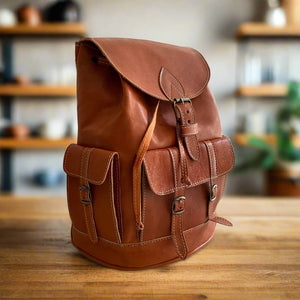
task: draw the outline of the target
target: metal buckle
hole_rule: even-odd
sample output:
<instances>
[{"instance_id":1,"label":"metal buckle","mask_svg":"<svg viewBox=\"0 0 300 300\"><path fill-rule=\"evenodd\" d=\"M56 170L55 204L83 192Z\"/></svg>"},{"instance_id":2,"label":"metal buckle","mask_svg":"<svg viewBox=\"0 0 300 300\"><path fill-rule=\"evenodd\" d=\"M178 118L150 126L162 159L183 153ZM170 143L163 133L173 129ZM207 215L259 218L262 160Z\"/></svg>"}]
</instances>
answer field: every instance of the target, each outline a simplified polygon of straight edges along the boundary
<instances>
[{"instance_id":1,"label":"metal buckle","mask_svg":"<svg viewBox=\"0 0 300 300\"><path fill-rule=\"evenodd\" d=\"M182 105L186 102L192 103L190 99L191 98L183 97L181 98L174 98L173 101L174 109L176 105L176 104L181 103Z\"/></svg>"},{"instance_id":2,"label":"metal buckle","mask_svg":"<svg viewBox=\"0 0 300 300\"><path fill-rule=\"evenodd\" d=\"M215 200L216 198L215 191L217 188L217 184L216 184L212 186L210 193L210 200L211 202Z\"/></svg>"},{"instance_id":3,"label":"metal buckle","mask_svg":"<svg viewBox=\"0 0 300 300\"><path fill-rule=\"evenodd\" d=\"M187 102L192 103L190 99L191 98L183 97L181 98L174 98L173 101L173 106L175 114L177 120L178 122L180 118L179 118L176 108L176 104L181 103L183 106L185 102Z\"/></svg>"},{"instance_id":4,"label":"metal buckle","mask_svg":"<svg viewBox=\"0 0 300 300\"><path fill-rule=\"evenodd\" d=\"M172 209L172 213L176 215L182 214L184 211L184 209L181 210L177 212L175 210L175 202L178 201L184 200L186 199L185 196L181 196L179 197L178 197L173 200Z\"/></svg>"},{"instance_id":5,"label":"metal buckle","mask_svg":"<svg viewBox=\"0 0 300 300\"><path fill-rule=\"evenodd\" d=\"M82 204L83 203L85 205L90 205L92 202L92 197L91 190L89 184L88 186L82 185L83 186L79 186L79 190L86 191L88 191L88 199L90 200L86 201L88 200L82 200L82 199L80 200Z\"/></svg>"}]
</instances>

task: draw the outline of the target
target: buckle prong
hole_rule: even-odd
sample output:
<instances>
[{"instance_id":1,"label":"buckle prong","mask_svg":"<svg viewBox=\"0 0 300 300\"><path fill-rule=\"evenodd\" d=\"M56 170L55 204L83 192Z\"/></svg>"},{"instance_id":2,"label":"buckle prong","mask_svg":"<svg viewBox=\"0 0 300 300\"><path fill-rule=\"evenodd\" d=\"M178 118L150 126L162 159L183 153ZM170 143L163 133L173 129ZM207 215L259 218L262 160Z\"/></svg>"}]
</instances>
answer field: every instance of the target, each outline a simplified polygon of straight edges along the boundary
<instances>
[{"instance_id":1,"label":"buckle prong","mask_svg":"<svg viewBox=\"0 0 300 300\"><path fill-rule=\"evenodd\" d=\"M90 205L92 202L92 197L90 185L88 183L88 186L84 185L79 186L79 190L84 191L88 191L88 200L84 200L82 199L80 200L82 204L83 203L85 205Z\"/></svg>"},{"instance_id":2,"label":"buckle prong","mask_svg":"<svg viewBox=\"0 0 300 300\"><path fill-rule=\"evenodd\" d=\"M179 197L178 197L173 200L172 209L172 213L176 215L182 214L184 211L184 207L183 209L179 211L175 211L176 205L176 201L181 201L186 199L185 196L181 196Z\"/></svg>"}]
</instances>

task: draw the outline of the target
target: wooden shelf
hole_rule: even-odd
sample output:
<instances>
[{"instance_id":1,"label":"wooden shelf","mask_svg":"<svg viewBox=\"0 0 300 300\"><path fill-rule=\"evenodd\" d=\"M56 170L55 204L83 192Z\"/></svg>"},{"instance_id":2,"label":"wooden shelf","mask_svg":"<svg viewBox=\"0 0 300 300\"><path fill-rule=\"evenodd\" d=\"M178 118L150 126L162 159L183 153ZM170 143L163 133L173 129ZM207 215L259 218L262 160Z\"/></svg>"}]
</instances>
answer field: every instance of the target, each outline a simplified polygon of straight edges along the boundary
<instances>
[{"instance_id":1,"label":"wooden shelf","mask_svg":"<svg viewBox=\"0 0 300 300\"><path fill-rule=\"evenodd\" d=\"M257 86L253 85L248 85L242 86L237 89L236 93L238 96L249 97L284 97L286 96L288 91L287 89L287 85L283 84L262 84Z\"/></svg>"},{"instance_id":2,"label":"wooden shelf","mask_svg":"<svg viewBox=\"0 0 300 300\"><path fill-rule=\"evenodd\" d=\"M0 84L0 96L29 96L52 97L76 97L76 86L51 85L35 84L22 85L18 84Z\"/></svg>"},{"instance_id":3,"label":"wooden shelf","mask_svg":"<svg viewBox=\"0 0 300 300\"><path fill-rule=\"evenodd\" d=\"M246 133L237 133L239 134L235 134L233 139L236 144L242 146L247 146L249 145L248 142L249 137L254 136L259 137L263 139L269 144L273 146L276 145L277 141L276 136L272 134L261 135ZM300 148L300 136L294 136L293 139L293 145L298 148Z\"/></svg>"},{"instance_id":4,"label":"wooden shelf","mask_svg":"<svg viewBox=\"0 0 300 300\"><path fill-rule=\"evenodd\" d=\"M74 138L55 139L31 138L20 139L14 138L0 138L0 149L65 149L68 145L72 143L76 143L76 139Z\"/></svg>"},{"instance_id":5,"label":"wooden shelf","mask_svg":"<svg viewBox=\"0 0 300 300\"><path fill-rule=\"evenodd\" d=\"M264 23L243 23L238 29L236 34L237 38L258 37L276 37L280 38L281 37L300 38L300 24L296 24L288 25L281 27L274 26Z\"/></svg>"},{"instance_id":6,"label":"wooden shelf","mask_svg":"<svg viewBox=\"0 0 300 300\"><path fill-rule=\"evenodd\" d=\"M86 29L84 25L80 23L42 23L42 24L34 26L19 24L12 26L0 26L0 34L5 36L10 35L39 35L39 36L43 35L50 36L48 35L57 36L84 36L86 33Z\"/></svg>"}]
</instances>

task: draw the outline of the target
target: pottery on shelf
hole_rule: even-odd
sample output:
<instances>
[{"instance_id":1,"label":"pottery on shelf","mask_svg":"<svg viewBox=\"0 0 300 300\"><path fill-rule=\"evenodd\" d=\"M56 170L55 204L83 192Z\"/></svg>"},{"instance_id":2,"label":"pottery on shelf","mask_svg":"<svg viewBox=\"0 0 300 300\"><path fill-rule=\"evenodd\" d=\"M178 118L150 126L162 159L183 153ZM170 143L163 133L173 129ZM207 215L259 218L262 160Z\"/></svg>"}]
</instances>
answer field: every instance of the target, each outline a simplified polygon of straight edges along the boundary
<instances>
[{"instance_id":1,"label":"pottery on shelf","mask_svg":"<svg viewBox=\"0 0 300 300\"><path fill-rule=\"evenodd\" d=\"M50 139L58 139L62 138L66 136L67 126L66 122L64 120L56 119L51 119L53 120L49 120L40 125L39 129L39 133L43 138Z\"/></svg>"},{"instance_id":2,"label":"pottery on shelf","mask_svg":"<svg viewBox=\"0 0 300 300\"><path fill-rule=\"evenodd\" d=\"M42 20L41 14L39 10L33 6L29 5L23 5L25 6L21 6L17 11L18 21L25 24L34 26L39 24L43 21Z\"/></svg>"},{"instance_id":3,"label":"pottery on shelf","mask_svg":"<svg viewBox=\"0 0 300 300\"><path fill-rule=\"evenodd\" d=\"M23 124L14 124L6 128L6 134L15 138L22 139L24 139L28 137L30 133L30 131L29 127Z\"/></svg>"},{"instance_id":4,"label":"pottery on shelf","mask_svg":"<svg viewBox=\"0 0 300 300\"><path fill-rule=\"evenodd\" d=\"M284 10L281 6L280 8L280 1L278 0L268 0L268 9L265 16L265 22L268 24L275 26L282 26L286 25L286 18Z\"/></svg>"}]
</instances>

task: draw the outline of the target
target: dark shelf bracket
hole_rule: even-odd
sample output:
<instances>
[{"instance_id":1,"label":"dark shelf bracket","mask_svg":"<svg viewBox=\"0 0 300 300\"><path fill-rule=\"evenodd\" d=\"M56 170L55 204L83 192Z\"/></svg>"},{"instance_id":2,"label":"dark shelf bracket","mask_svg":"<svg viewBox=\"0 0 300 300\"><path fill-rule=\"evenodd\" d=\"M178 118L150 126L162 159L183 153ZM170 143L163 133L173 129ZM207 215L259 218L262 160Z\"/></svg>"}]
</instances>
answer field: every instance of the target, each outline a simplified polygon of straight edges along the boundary
<instances>
[{"instance_id":1,"label":"dark shelf bracket","mask_svg":"<svg viewBox=\"0 0 300 300\"><path fill-rule=\"evenodd\" d=\"M1 192L12 192L13 188L13 168L12 151L6 149L1 151ZM3 69L2 78L3 82L11 82L13 78L13 42L11 38L6 38L2 40L2 59ZM2 117L7 120L12 120L12 97L2 97Z\"/></svg>"}]
</instances>

